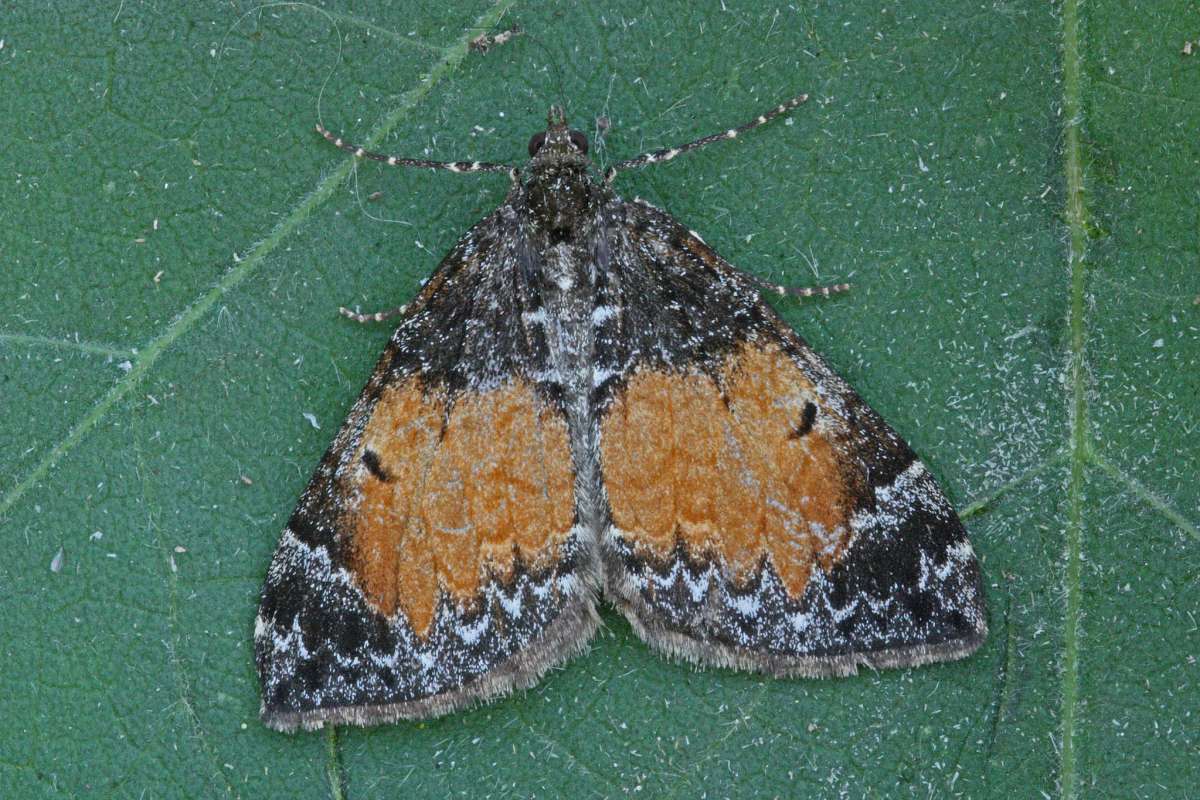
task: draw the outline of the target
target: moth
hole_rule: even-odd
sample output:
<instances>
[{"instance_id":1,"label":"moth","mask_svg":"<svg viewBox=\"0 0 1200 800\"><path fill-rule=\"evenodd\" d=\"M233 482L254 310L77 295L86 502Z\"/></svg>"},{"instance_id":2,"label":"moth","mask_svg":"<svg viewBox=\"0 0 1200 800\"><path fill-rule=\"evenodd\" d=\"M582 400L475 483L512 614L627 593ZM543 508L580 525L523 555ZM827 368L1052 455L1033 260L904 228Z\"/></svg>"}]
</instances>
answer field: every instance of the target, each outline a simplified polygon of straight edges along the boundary
<instances>
[{"instance_id":1,"label":"moth","mask_svg":"<svg viewBox=\"0 0 1200 800\"><path fill-rule=\"evenodd\" d=\"M973 652L987 636L980 570L962 523L913 450L763 301L762 293L829 294L846 286L793 290L769 284L735 268L674 217L640 200L624 201L612 188L618 172L667 160L715 141L734 138L799 106L802 95L737 128L617 163L597 178L588 160L588 140L553 106L523 168L480 162L438 162L370 153L317 127L334 146L396 166L510 174L505 202L461 237L409 304L378 314L343 313L360 321L400 318L393 337L287 523L268 571L254 630L264 723L281 731L433 717L533 685L548 669L581 652L598 626L601 597L623 613L638 636L659 652L701 665L751 670L779 677L849 676L861 668L899 667L960 658Z\"/></svg>"}]
</instances>

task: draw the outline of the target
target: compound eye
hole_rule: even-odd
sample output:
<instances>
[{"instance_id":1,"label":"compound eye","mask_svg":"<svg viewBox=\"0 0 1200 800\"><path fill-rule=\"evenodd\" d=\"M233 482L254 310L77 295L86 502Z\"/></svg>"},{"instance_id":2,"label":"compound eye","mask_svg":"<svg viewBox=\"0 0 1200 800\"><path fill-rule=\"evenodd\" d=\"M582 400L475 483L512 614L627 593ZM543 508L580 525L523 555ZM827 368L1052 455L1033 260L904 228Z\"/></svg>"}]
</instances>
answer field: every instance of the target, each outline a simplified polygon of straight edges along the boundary
<instances>
[{"instance_id":1,"label":"compound eye","mask_svg":"<svg viewBox=\"0 0 1200 800\"><path fill-rule=\"evenodd\" d=\"M545 142L546 138L546 133L543 131L532 136L529 142L528 149L529 154L532 158L541 149Z\"/></svg>"},{"instance_id":2,"label":"compound eye","mask_svg":"<svg viewBox=\"0 0 1200 800\"><path fill-rule=\"evenodd\" d=\"M579 152L586 155L588 153L589 145L588 141L585 135L578 131L573 130L569 132L569 137L571 142Z\"/></svg>"}]
</instances>

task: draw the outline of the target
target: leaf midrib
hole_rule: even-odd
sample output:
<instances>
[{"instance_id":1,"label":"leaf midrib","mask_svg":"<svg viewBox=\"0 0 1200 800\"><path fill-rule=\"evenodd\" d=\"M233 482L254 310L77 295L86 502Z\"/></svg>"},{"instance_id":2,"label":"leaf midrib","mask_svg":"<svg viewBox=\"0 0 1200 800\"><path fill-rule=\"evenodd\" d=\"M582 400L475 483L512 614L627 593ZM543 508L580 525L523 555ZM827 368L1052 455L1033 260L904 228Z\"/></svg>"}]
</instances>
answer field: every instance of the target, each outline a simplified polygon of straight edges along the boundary
<instances>
[{"instance_id":1,"label":"leaf midrib","mask_svg":"<svg viewBox=\"0 0 1200 800\"><path fill-rule=\"evenodd\" d=\"M1064 167L1066 183L1066 216L1069 232L1070 311L1070 349L1068 361L1070 479L1069 484L1069 515L1066 529L1064 583L1065 606L1063 639L1061 703L1061 745L1059 749L1059 790L1063 800L1074 800L1077 782L1075 736L1079 683L1079 663L1080 569L1082 530L1083 492L1089 447L1084 357L1086 340L1084 293L1086 285L1084 261L1087 247L1086 212L1080 133L1082 122L1082 56L1079 45L1079 0L1066 0L1062 12L1063 40L1063 61Z\"/></svg>"}]
</instances>

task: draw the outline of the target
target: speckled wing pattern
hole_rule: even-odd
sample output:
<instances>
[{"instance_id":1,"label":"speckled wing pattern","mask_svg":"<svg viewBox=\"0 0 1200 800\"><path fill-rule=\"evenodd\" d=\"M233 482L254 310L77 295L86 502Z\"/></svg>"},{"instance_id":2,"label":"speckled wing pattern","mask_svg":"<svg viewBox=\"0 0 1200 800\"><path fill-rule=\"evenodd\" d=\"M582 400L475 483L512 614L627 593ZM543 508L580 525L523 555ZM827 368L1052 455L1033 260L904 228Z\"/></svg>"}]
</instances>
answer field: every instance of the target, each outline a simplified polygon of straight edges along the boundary
<instances>
[{"instance_id":1,"label":"speckled wing pattern","mask_svg":"<svg viewBox=\"0 0 1200 800\"><path fill-rule=\"evenodd\" d=\"M500 207L461 238L408 306L379 363L289 519L266 577L254 633L265 724L284 731L435 716L533 684L551 667L583 649L598 624L596 602L601 593L626 615L637 633L658 650L695 662L789 676L827 676L959 658L977 649L987 633L979 567L959 518L914 452L762 301L756 281L725 262L692 231L642 201L627 202L590 174L586 140L557 110L530 143L531 160ZM335 146L392 164L465 172L510 170L494 163L409 160L369 153L320 129ZM738 128L616 165L637 168L748 130L800 104L802 96Z\"/></svg>"},{"instance_id":2,"label":"speckled wing pattern","mask_svg":"<svg viewBox=\"0 0 1200 800\"><path fill-rule=\"evenodd\" d=\"M263 721L279 730L319 727L327 722L363 725L439 714L533 683L551 666L583 648L598 623L586 574L591 567L577 531L570 446L561 388L543 374L549 359L544 327L527 322L545 317L535 280L537 263L513 218L513 207L506 205L472 229L449 254L404 315L368 383L293 512L268 571L256 624L255 653L263 688Z\"/></svg>"},{"instance_id":3,"label":"speckled wing pattern","mask_svg":"<svg viewBox=\"0 0 1200 800\"><path fill-rule=\"evenodd\" d=\"M662 211L637 202L612 204L607 214L613 264L604 274L596 344L597 388L593 403L600 422L600 457L610 516L602 541L606 596L623 611L641 637L662 651L700 663L755 670L777 675L823 676L853 674L857 668L912 665L961 657L977 649L987 631L978 564L963 526L931 475L905 442L763 302L756 287L694 234Z\"/></svg>"}]
</instances>

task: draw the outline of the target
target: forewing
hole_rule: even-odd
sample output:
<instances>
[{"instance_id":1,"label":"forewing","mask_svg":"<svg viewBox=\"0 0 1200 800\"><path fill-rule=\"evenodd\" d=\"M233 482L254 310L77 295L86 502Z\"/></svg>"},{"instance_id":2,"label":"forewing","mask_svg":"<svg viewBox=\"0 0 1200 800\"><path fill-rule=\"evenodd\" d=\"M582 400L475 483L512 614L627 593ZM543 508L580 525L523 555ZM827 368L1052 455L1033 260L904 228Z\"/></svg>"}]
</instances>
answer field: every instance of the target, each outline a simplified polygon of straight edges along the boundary
<instances>
[{"instance_id":1,"label":"forewing","mask_svg":"<svg viewBox=\"0 0 1200 800\"><path fill-rule=\"evenodd\" d=\"M634 202L611 206L608 240L612 266L601 292L602 324L597 333L597 385L593 399L600 426L600 458L612 520L602 540L606 590L645 640L661 649L695 661L788 675L853 674L859 665L896 666L957 658L972 652L987 635L979 569L965 530L933 478L906 443L765 304L749 281L666 213Z\"/></svg>"},{"instance_id":2,"label":"forewing","mask_svg":"<svg viewBox=\"0 0 1200 800\"><path fill-rule=\"evenodd\" d=\"M521 321L539 310L539 294L532 288L533 258L506 205L470 231L450 253L407 310L368 383L303 494L284 531L269 570L256 623L255 650L263 691L262 717L268 725L283 730L320 727L325 722L365 724L436 715L534 682L545 670L581 649L597 623L590 590L580 575L586 561L574 525L573 470L566 422L555 387L540 382L547 356L544 334Z\"/></svg>"}]
</instances>

